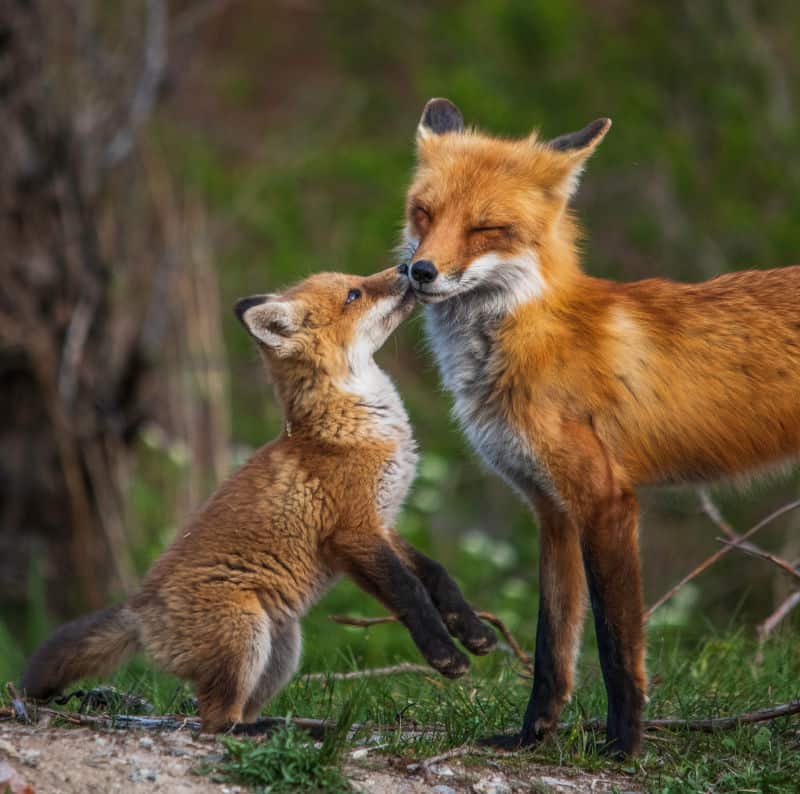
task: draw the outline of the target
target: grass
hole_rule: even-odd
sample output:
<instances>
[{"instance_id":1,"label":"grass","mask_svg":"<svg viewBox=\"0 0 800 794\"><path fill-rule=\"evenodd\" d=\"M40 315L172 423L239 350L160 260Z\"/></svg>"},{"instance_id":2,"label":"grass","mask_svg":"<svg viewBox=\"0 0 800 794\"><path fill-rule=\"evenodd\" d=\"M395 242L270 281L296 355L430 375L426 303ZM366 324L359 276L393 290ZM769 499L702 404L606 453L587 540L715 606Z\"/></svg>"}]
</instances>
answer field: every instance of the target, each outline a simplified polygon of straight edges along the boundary
<instances>
[{"instance_id":1,"label":"grass","mask_svg":"<svg viewBox=\"0 0 800 794\"><path fill-rule=\"evenodd\" d=\"M262 791L279 792L309 791L348 792L352 790L341 770L341 756L345 748L351 710L345 707L340 716L336 730L332 732L319 744L313 743L308 735L289 724L260 741L226 737L221 740L226 753L220 763L204 771L211 772L216 780L240 784Z\"/></svg>"},{"instance_id":2,"label":"grass","mask_svg":"<svg viewBox=\"0 0 800 794\"><path fill-rule=\"evenodd\" d=\"M365 735L347 736L347 727L354 722L383 726L431 726L431 730L413 737L393 729L381 732L382 752L410 760L428 757L492 733L514 730L520 724L531 683L520 676L514 661L501 652L474 661L470 675L455 682L437 676L405 674L369 680L307 680L300 674L267 709L271 715L296 715L338 720L340 728L327 742L317 746L294 728L286 728L263 740L224 739L225 757L211 773L260 790L347 790L339 770L344 750L365 742ZM734 791L794 792L800 775L800 719L790 718L709 734L677 730L646 739L641 757L619 765L597 753L604 736L585 727L582 719L605 714L605 694L593 644L588 641L580 663L579 687L563 718L571 726L529 754L499 759L506 766L561 765L593 771L608 769L631 776L631 786L653 792ZM648 716L686 719L742 713L800 697L800 648L796 633L787 632L766 645L761 663L755 664L757 645L741 631L710 634L700 643L686 640L673 630L651 631L649 664L653 681ZM137 659L112 680L119 691L148 699L160 714L187 708L187 688ZM313 634L308 636L304 670L352 669L366 665L357 649L332 657L326 648L315 647ZM419 659L409 646L399 655L387 650L394 642L380 642L381 651L369 664ZM404 639L400 627L377 627L361 633L360 641L369 646L372 632L391 632ZM346 647L350 629L327 627Z\"/></svg>"}]
</instances>

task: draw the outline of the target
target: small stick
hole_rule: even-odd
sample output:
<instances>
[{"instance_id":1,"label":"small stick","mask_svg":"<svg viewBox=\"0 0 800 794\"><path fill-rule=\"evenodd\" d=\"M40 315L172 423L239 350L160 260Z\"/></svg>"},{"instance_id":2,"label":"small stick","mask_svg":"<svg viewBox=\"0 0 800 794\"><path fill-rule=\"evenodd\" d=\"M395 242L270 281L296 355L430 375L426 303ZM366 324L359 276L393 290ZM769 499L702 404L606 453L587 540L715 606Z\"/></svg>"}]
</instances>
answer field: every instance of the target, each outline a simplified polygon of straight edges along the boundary
<instances>
[{"instance_id":1,"label":"small stick","mask_svg":"<svg viewBox=\"0 0 800 794\"><path fill-rule=\"evenodd\" d=\"M429 771L430 767L438 763L454 758L472 754L479 755L485 755L490 754L486 749L478 747L470 742L451 749L438 755L433 756L418 762L412 763L406 766L406 770L410 772L423 771L424 773Z\"/></svg>"},{"instance_id":2,"label":"small stick","mask_svg":"<svg viewBox=\"0 0 800 794\"><path fill-rule=\"evenodd\" d=\"M751 536L764 527L785 514L800 507L800 500L795 500L779 508L757 523L733 541L708 557L680 580L663 595L645 612L643 618L646 623L657 609L674 596L677 591L734 548L738 547Z\"/></svg>"},{"instance_id":3,"label":"small stick","mask_svg":"<svg viewBox=\"0 0 800 794\"><path fill-rule=\"evenodd\" d=\"M760 558L772 563L796 579L800 579L800 572L787 561L750 544L735 544L735 542L718 538L717 540L727 546L732 546L749 555Z\"/></svg>"},{"instance_id":4,"label":"small stick","mask_svg":"<svg viewBox=\"0 0 800 794\"><path fill-rule=\"evenodd\" d=\"M503 621L497 616L492 613L486 611L482 611L477 613L480 618L494 626L500 631L506 641L516 657L528 668L532 669L533 665L533 661L530 655L522 649L514 636Z\"/></svg>"},{"instance_id":5,"label":"small stick","mask_svg":"<svg viewBox=\"0 0 800 794\"><path fill-rule=\"evenodd\" d=\"M24 702L18 691L12 682L6 682L6 690L11 700L11 707L14 718L18 720L30 723L32 721L28 713Z\"/></svg>"},{"instance_id":6,"label":"small stick","mask_svg":"<svg viewBox=\"0 0 800 794\"><path fill-rule=\"evenodd\" d=\"M702 512L732 541L741 541L741 537L725 519L720 510L709 494L706 489L698 489L698 495L700 499ZM745 553L750 553L754 556L758 556L774 564L793 576L800 579L800 571L786 560L768 552L752 542L740 542L737 547Z\"/></svg>"},{"instance_id":7,"label":"small stick","mask_svg":"<svg viewBox=\"0 0 800 794\"><path fill-rule=\"evenodd\" d=\"M478 617L492 625L500 631L515 656L528 668L532 668L532 660L530 655L523 650L510 630L500 618L493 613L485 611L476 612ZM373 626L399 622L398 618L392 615L370 618L342 615L329 615L330 619L338 624L365 628Z\"/></svg>"},{"instance_id":8,"label":"small stick","mask_svg":"<svg viewBox=\"0 0 800 794\"><path fill-rule=\"evenodd\" d=\"M796 607L800 604L800 590L796 590L767 618L763 622L757 626L757 634L761 643L765 642L769 635L786 616Z\"/></svg>"},{"instance_id":9,"label":"small stick","mask_svg":"<svg viewBox=\"0 0 800 794\"><path fill-rule=\"evenodd\" d=\"M401 663L396 665L377 668L370 668L347 672L320 672L310 673L300 676L306 680L351 680L365 678L385 676L397 674L411 673L420 674L432 674L432 668L426 665L410 663Z\"/></svg>"},{"instance_id":10,"label":"small stick","mask_svg":"<svg viewBox=\"0 0 800 794\"><path fill-rule=\"evenodd\" d=\"M342 615L330 615L329 619L339 624L365 628L377 625L399 622L397 617L392 615L377 617L362 617Z\"/></svg>"}]
</instances>

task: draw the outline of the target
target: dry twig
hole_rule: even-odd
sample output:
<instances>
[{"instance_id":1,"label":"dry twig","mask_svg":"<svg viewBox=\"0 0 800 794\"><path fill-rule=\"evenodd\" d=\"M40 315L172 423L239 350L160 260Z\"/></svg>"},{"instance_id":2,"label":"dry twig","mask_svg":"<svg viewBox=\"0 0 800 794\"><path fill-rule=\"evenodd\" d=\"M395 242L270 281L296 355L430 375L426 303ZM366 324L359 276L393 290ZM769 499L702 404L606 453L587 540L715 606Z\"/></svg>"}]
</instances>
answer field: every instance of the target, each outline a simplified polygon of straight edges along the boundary
<instances>
[{"instance_id":1,"label":"dry twig","mask_svg":"<svg viewBox=\"0 0 800 794\"><path fill-rule=\"evenodd\" d=\"M7 682L6 686L6 690L11 700L11 714L16 720L26 722L31 722L24 702L16 688L12 682Z\"/></svg>"},{"instance_id":2,"label":"dry twig","mask_svg":"<svg viewBox=\"0 0 800 794\"><path fill-rule=\"evenodd\" d=\"M527 668L532 668L533 663L530 655L524 651L506 624L496 614L485 611L480 611L475 614L483 620L489 623L499 630L515 657ZM342 615L330 615L330 619L338 624L366 628L373 626L399 622L398 618L392 615L370 618Z\"/></svg>"},{"instance_id":3,"label":"dry twig","mask_svg":"<svg viewBox=\"0 0 800 794\"><path fill-rule=\"evenodd\" d=\"M425 759L419 762L412 763L406 766L406 771L411 772L422 771L424 775L429 771L432 766L438 763L467 755L480 755L484 756L492 753L485 748L479 747L470 742L459 746L437 755Z\"/></svg>"},{"instance_id":4,"label":"dry twig","mask_svg":"<svg viewBox=\"0 0 800 794\"><path fill-rule=\"evenodd\" d=\"M737 535L735 540L717 551L704 560L659 598L644 614L644 622L648 621L654 612L667 601L673 597L680 589L734 548L741 547L744 542L757 532L785 514L800 507L800 500L795 500L779 508L757 523L741 535ZM732 531L728 524L728 530L723 530L727 535Z\"/></svg>"},{"instance_id":5,"label":"dry twig","mask_svg":"<svg viewBox=\"0 0 800 794\"><path fill-rule=\"evenodd\" d=\"M787 561L771 553L757 547L754 547L749 544L737 544L733 541L728 541L721 538L717 539L726 546L732 546L747 554L770 562L784 571L796 579L800 579L800 572Z\"/></svg>"},{"instance_id":6,"label":"dry twig","mask_svg":"<svg viewBox=\"0 0 800 794\"><path fill-rule=\"evenodd\" d=\"M800 604L800 590L795 590L788 598L784 600L774 612L761 623L757 627L757 634L760 642L764 642L777 625L796 607Z\"/></svg>"},{"instance_id":7,"label":"dry twig","mask_svg":"<svg viewBox=\"0 0 800 794\"><path fill-rule=\"evenodd\" d=\"M305 674L302 678L306 680L351 680L365 678L386 676L391 675L408 673L431 674L433 669L426 665L409 663L401 663L399 664L385 667L364 669L347 672L317 672Z\"/></svg>"}]
</instances>

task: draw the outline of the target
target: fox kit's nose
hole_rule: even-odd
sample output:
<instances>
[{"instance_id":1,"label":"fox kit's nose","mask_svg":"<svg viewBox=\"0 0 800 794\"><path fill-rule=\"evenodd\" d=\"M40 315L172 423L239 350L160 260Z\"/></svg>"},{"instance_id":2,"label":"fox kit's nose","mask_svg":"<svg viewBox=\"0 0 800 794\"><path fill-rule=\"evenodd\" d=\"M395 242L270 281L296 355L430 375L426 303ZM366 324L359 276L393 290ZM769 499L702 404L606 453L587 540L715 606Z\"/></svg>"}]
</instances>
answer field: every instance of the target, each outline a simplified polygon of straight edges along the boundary
<instances>
[{"instance_id":1,"label":"fox kit's nose","mask_svg":"<svg viewBox=\"0 0 800 794\"><path fill-rule=\"evenodd\" d=\"M243 317L245 312L250 308L254 306L259 305L265 302L268 296L263 295L256 295L237 300L234 306L234 311L240 322L244 322Z\"/></svg>"},{"instance_id":2,"label":"fox kit's nose","mask_svg":"<svg viewBox=\"0 0 800 794\"><path fill-rule=\"evenodd\" d=\"M429 283L436 279L438 272L433 262L426 260L417 260L411 267L411 278L420 283Z\"/></svg>"}]
</instances>

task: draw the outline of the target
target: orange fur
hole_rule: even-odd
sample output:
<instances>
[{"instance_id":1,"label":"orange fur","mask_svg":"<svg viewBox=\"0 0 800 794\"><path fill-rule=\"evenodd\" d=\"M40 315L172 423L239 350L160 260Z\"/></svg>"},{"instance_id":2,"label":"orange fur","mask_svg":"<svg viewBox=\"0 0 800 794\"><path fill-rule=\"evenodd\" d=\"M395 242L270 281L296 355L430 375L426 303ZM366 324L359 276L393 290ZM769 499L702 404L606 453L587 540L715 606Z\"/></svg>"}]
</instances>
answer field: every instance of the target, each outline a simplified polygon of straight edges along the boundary
<instances>
[{"instance_id":1,"label":"orange fur","mask_svg":"<svg viewBox=\"0 0 800 794\"><path fill-rule=\"evenodd\" d=\"M576 569L576 549L581 549L601 642L601 656L609 694L609 740L616 750L634 753L640 740L640 715L646 684L634 488L645 484L683 482L730 477L777 465L800 456L800 267L728 274L700 284L680 284L661 278L623 285L585 275L580 268L576 242L578 230L567 206L583 166L611 125L606 119L548 144L534 135L524 140L505 140L463 129L459 112L445 100L432 100L423 115L418 136L418 166L407 195L407 262L400 266L427 307L429 336L464 429L484 458L526 496L539 512L542 540L542 601L539 629L546 645L522 737L530 742L557 721L558 710L571 691L573 654L584 581Z\"/></svg>"}]
</instances>

